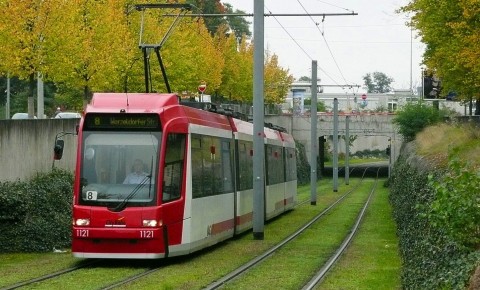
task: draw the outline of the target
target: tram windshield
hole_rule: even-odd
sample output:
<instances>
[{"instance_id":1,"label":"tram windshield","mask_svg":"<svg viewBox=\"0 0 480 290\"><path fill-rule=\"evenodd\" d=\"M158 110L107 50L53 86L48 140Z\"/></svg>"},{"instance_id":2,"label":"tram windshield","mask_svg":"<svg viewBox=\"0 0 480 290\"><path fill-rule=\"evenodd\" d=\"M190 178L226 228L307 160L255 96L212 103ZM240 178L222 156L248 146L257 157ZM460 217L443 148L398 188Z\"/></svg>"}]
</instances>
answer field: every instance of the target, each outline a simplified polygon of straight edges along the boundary
<instances>
[{"instance_id":1,"label":"tram windshield","mask_svg":"<svg viewBox=\"0 0 480 290\"><path fill-rule=\"evenodd\" d=\"M82 158L80 182L80 194L78 198L79 204L88 205L113 207L117 204L122 203L126 206L132 205L137 206L144 206L154 204L156 195L156 180L158 164L158 153L161 136L161 132L101 131L84 132L83 139Z\"/></svg>"}]
</instances>

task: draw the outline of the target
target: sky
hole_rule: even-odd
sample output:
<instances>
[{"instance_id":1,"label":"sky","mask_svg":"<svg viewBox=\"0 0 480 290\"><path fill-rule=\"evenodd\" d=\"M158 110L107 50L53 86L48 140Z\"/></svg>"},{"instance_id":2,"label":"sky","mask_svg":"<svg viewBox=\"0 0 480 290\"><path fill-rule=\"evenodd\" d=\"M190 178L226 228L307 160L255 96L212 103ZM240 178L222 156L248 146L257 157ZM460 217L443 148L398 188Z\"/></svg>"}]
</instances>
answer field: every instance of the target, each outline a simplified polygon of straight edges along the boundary
<instances>
[{"instance_id":1,"label":"sky","mask_svg":"<svg viewBox=\"0 0 480 290\"><path fill-rule=\"evenodd\" d=\"M317 75L326 93L365 93L363 77L368 73L381 72L394 79L392 85L393 89L415 89L421 85L422 57L425 47L415 31L406 26L408 15L396 13L397 9L407 4L409 0L331 0L327 1L315 0L264 0L264 13L279 14L283 13L296 14L306 14L306 16L270 16L264 18L265 49L278 56L280 65L288 70L297 79L303 76L311 76L312 59L317 61ZM221 2L231 4L234 8L253 14L254 0L225 0ZM310 16L307 14L334 13L343 13L352 14L353 11L359 15L331 16ZM253 34L253 16L246 19L251 22L251 30ZM348 88L347 84L361 86Z\"/></svg>"}]
</instances>

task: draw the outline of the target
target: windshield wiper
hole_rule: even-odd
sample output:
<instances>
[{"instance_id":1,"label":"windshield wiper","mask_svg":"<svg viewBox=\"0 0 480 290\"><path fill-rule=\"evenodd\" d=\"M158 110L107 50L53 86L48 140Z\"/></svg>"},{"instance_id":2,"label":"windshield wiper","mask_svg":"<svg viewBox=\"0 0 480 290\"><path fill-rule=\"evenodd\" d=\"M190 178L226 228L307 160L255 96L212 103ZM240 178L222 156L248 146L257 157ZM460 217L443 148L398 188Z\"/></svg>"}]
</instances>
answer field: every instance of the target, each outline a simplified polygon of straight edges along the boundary
<instances>
[{"instance_id":1,"label":"windshield wiper","mask_svg":"<svg viewBox=\"0 0 480 290\"><path fill-rule=\"evenodd\" d=\"M151 178L153 170L153 157L152 155L151 161L151 165L149 175L150 176L149 183L149 193L148 197L151 198L151 189L152 183Z\"/></svg>"},{"instance_id":2,"label":"windshield wiper","mask_svg":"<svg viewBox=\"0 0 480 290\"><path fill-rule=\"evenodd\" d=\"M136 186L128 196L121 202L116 206L112 208L107 208L111 211L116 212L122 211L126 206L129 200L133 198L138 191L149 181L150 187L151 185L151 175L146 175L140 183L136 185Z\"/></svg>"}]
</instances>

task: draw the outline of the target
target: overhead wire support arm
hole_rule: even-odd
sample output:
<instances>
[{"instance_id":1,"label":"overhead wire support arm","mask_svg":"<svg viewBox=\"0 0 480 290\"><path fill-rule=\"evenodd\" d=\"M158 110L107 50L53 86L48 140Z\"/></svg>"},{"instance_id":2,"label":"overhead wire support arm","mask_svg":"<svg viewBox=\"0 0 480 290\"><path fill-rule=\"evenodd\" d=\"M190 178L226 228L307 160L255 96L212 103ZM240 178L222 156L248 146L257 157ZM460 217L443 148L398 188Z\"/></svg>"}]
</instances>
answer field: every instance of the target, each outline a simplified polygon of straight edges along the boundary
<instances>
[{"instance_id":1,"label":"overhead wire support arm","mask_svg":"<svg viewBox=\"0 0 480 290\"><path fill-rule=\"evenodd\" d=\"M139 41L139 47L143 52L145 71L145 83L146 93L151 92L151 75L149 54L149 50L154 50L158 60L159 64L164 80L166 88L168 93L171 93L171 90L165 68L160 54L160 50L174 29L179 23L180 17L192 9L192 6L189 4L136 4L134 6L136 10L142 12ZM145 13L146 9L168 9L180 9L180 13L175 14L176 18L172 23L160 42L151 44L143 43L143 38L142 40L144 29Z\"/></svg>"},{"instance_id":2,"label":"overhead wire support arm","mask_svg":"<svg viewBox=\"0 0 480 290\"><path fill-rule=\"evenodd\" d=\"M169 84L165 69L165 67L162 60L160 53L160 47L158 47L154 49L162 72L163 77L164 75L164 80L166 88L168 93L170 93L172 92Z\"/></svg>"},{"instance_id":3,"label":"overhead wire support arm","mask_svg":"<svg viewBox=\"0 0 480 290\"><path fill-rule=\"evenodd\" d=\"M329 16L354 16L359 14L351 11L351 13L307 13L309 14L303 13L265 13L263 17L288 17L309 16L307 17L314 16L320 16L324 17ZM215 14L192 14L185 14L180 17L230 17L234 16L241 17L253 17L253 13L235 13ZM178 14L164 14L161 16L172 17L176 17Z\"/></svg>"},{"instance_id":4,"label":"overhead wire support arm","mask_svg":"<svg viewBox=\"0 0 480 290\"><path fill-rule=\"evenodd\" d=\"M193 7L189 4L165 4L167 3L162 4L158 3L159 4L150 4L146 3L148 4L136 4L134 5L135 9L139 11L144 10L148 8L159 8L168 9L166 8L173 9L180 9L191 10L192 8Z\"/></svg>"}]
</instances>

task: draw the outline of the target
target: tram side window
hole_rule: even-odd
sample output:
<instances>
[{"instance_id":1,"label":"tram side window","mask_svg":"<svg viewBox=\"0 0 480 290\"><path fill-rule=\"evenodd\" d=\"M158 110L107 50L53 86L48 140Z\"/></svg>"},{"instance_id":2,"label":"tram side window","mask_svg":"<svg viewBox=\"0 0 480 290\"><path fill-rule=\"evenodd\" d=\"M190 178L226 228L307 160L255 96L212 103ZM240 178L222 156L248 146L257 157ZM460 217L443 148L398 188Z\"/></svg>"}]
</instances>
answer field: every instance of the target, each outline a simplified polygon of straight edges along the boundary
<instances>
[{"instance_id":1,"label":"tram side window","mask_svg":"<svg viewBox=\"0 0 480 290\"><path fill-rule=\"evenodd\" d=\"M191 152L192 158L191 162L192 166L191 165L192 177L192 195L195 199L195 197L201 197L203 194L202 179L203 164L201 146L202 148L202 140L201 136L195 135L191 135Z\"/></svg>"},{"instance_id":2,"label":"tram side window","mask_svg":"<svg viewBox=\"0 0 480 290\"><path fill-rule=\"evenodd\" d=\"M212 142L211 137L202 136L202 146L201 150L202 160L202 169L201 176L202 186L202 196L208 196L213 195L214 184L214 175L213 177L214 169L214 161L210 152L211 145L213 146Z\"/></svg>"},{"instance_id":3,"label":"tram side window","mask_svg":"<svg viewBox=\"0 0 480 290\"><path fill-rule=\"evenodd\" d=\"M282 147L273 145L267 145L266 153L267 169L267 185L271 185L280 183L284 182L284 172L283 151Z\"/></svg>"},{"instance_id":4,"label":"tram side window","mask_svg":"<svg viewBox=\"0 0 480 290\"><path fill-rule=\"evenodd\" d=\"M223 178L222 179L222 188L224 193L229 192L233 192L233 178L232 161L233 157L232 144L230 140L223 140L221 141L222 145L222 153L221 151L222 157L222 169L221 173Z\"/></svg>"},{"instance_id":5,"label":"tram side window","mask_svg":"<svg viewBox=\"0 0 480 290\"><path fill-rule=\"evenodd\" d=\"M167 141L163 179L163 194L162 201L166 202L180 198L181 191L181 187L183 176L183 169L185 149L185 134L169 134L167 137Z\"/></svg>"},{"instance_id":6,"label":"tram side window","mask_svg":"<svg viewBox=\"0 0 480 290\"><path fill-rule=\"evenodd\" d=\"M195 198L221 194L228 191L233 191L231 156L232 155L230 141L210 136L203 136L192 134L192 191L192 196Z\"/></svg>"},{"instance_id":7,"label":"tram side window","mask_svg":"<svg viewBox=\"0 0 480 290\"><path fill-rule=\"evenodd\" d=\"M252 149L253 151L253 146L252 142L238 141L238 154L239 160L238 173L239 171L238 178L239 190L248 190L253 188L253 159L251 155Z\"/></svg>"},{"instance_id":8,"label":"tram side window","mask_svg":"<svg viewBox=\"0 0 480 290\"><path fill-rule=\"evenodd\" d=\"M286 166L285 164L286 172L286 181L292 181L297 179L296 166L296 150L293 148L286 148L285 151L286 152L285 156L285 160Z\"/></svg>"}]
</instances>

